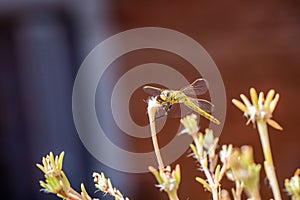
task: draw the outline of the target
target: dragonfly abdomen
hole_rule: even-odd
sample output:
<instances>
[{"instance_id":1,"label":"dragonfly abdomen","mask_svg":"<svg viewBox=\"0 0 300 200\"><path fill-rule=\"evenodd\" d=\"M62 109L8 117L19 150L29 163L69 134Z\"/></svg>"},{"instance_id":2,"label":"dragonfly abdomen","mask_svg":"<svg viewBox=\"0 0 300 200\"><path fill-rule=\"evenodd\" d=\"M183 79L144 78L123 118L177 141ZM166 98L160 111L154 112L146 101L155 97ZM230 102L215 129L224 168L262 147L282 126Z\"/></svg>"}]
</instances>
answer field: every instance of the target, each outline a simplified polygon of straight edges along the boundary
<instances>
[{"instance_id":1,"label":"dragonfly abdomen","mask_svg":"<svg viewBox=\"0 0 300 200\"><path fill-rule=\"evenodd\" d=\"M183 103L188 107L190 108L199 114L211 121L217 124L220 124L220 121L219 120L215 118L211 115L203 110L188 98L186 98Z\"/></svg>"}]
</instances>

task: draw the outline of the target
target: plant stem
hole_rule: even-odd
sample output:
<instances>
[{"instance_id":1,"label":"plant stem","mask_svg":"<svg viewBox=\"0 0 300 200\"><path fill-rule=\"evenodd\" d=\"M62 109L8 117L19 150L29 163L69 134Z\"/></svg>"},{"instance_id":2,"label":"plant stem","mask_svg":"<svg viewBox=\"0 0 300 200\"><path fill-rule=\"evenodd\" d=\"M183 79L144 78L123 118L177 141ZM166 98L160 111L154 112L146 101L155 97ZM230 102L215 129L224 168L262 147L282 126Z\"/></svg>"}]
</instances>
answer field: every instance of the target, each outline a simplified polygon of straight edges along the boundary
<instances>
[{"instance_id":1,"label":"plant stem","mask_svg":"<svg viewBox=\"0 0 300 200\"><path fill-rule=\"evenodd\" d=\"M72 188L70 188L68 192L68 195L67 200L82 200L82 196L76 191Z\"/></svg>"},{"instance_id":2,"label":"plant stem","mask_svg":"<svg viewBox=\"0 0 300 200\"><path fill-rule=\"evenodd\" d=\"M157 109L156 107L152 106L148 106L148 116L150 124L151 134L154 150L158 163L159 169L163 169L164 167L164 166L160 152L159 146L158 143L156 130L155 121L155 116Z\"/></svg>"},{"instance_id":3,"label":"plant stem","mask_svg":"<svg viewBox=\"0 0 300 200\"><path fill-rule=\"evenodd\" d=\"M249 199L261 200L261 198L260 194L258 190L254 190L256 191L252 191L251 194L251 198Z\"/></svg>"},{"instance_id":4,"label":"plant stem","mask_svg":"<svg viewBox=\"0 0 300 200\"><path fill-rule=\"evenodd\" d=\"M243 189L243 183L237 180L235 182L235 189L236 187L235 191L232 187L232 193L234 200L241 200L241 197Z\"/></svg>"},{"instance_id":5,"label":"plant stem","mask_svg":"<svg viewBox=\"0 0 300 200\"><path fill-rule=\"evenodd\" d=\"M177 195L177 191L176 190L172 190L172 191L167 192L169 199L170 200L179 200L178 196Z\"/></svg>"},{"instance_id":6,"label":"plant stem","mask_svg":"<svg viewBox=\"0 0 300 200\"><path fill-rule=\"evenodd\" d=\"M217 183L215 183L213 178L207 166L207 158L203 157L202 153L199 153L203 151L202 148L201 149L196 133L194 136L193 134L193 139L196 146L197 151L199 154L199 158L198 162L199 162L202 168L207 179L208 183L209 184L211 188L211 192L213 197L213 200L219 200L219 196ZM203 156L208 156L206 155L205 155Z\"/></svg>"},{"instance_id":7,"label":"plant stem","mask_svg":"<svg viewBox=\"0 0 300 200\"><path fill-rule=\"evenodd\" d=\"M267 128L267 124L265 120L257 120L257 125L260 138L264 155L265 160L264 163L265 172L270 183L270 184L273 194L275 200L281 200L281 196L276 175L274 166L273 161L270 144L269 139L268 131Z\"/></svg>"}]
</instances>

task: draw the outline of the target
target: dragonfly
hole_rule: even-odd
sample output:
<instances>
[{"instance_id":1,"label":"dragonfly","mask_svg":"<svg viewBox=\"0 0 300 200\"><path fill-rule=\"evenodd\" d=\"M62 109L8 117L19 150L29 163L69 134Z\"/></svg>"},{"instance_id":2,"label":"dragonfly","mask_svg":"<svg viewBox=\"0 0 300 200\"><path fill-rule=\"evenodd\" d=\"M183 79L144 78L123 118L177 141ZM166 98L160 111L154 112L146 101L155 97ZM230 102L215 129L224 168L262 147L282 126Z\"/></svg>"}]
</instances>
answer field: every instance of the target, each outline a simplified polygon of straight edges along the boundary
<instances>
[{"instance_id":1,"label":"dragonfly","mask_svg":"<svg viewBox=\"0 0 300 200\"><path fill-rule=\"evenodd\" d=\"M183 104L190 109L216 124L220 124L220 121L210 114L209 113L213 111L214 105L210 102L204 99L199 99L195 98L195 95L202 95L208 91L208 82L202 78L197 78L194 82L187 86L179 90L175 90L160 88L148 85L144 86L143 89L146 93L160 97L156 100L161 104L166 116L170 113L175 106L174 105L178 104L182 105Z\"/></svg>"}]
</instances>

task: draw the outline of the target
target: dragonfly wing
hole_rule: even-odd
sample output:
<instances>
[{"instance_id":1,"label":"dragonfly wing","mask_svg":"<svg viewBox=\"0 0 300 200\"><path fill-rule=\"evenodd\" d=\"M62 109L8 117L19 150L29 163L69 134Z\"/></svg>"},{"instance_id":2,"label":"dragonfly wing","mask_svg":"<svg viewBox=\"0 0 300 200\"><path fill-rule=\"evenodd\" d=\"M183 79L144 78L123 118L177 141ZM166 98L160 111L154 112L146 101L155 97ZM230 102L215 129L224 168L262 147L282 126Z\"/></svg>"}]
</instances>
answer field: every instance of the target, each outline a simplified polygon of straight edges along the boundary
<instances>
[{"instance_id":1,"label":"dragonfly wing","mask_svg":"<svg viewBox=\"0 0 300 200\"><path fill-rule=\"evenodd\" d=\"M192 111L192 110L185 106L183 105L185 104L180 103L177 103L173 104L167 113L168 117L175 118L183 117L184 116L191 113Z\"/></svg>"},{"instance_id":2,"label":"dragonfly wing","mask_svg":"<svg viewBox=\"0 0 300 200\"><path fill-rule=\"evenodd\" d=\"M196 99L190 98L190 99L193 103L204 111L208 113L212 113L214 110L214 105L209 101L202 99Z\"/></svg>"},{"instance_id":3,"label":"dragonfly wing","mask_svg":"<svg viewBox=\"0 0 300 200\"><path fill-rule=\"evenodd\" d=\"M156 114L156 118L159 118L167 115L168 117L175 118L183 117L193 112L197 113L196 111L187 106L183 103L175 103L168 107L169 106L165 105L160 108L159 109ZM198 99L190 98L190 101L204 111L208 113L214 112L213 111L214 109L214 105L210 102L206 100L202 99Z\"/></svg>"},{"instance_id":4,"label":"dragonfly wing","mask_svg":"<svg viewBox=\"0 0 300 200\"><path fill-rule=\"evenodd\" d=\"M206 100L200 99L194 99L194 100L190 98L191 99L186 100L184 104L188 107L192 109L204 117L218 125L220 124L220 121L213 116L208 113L210 113L212 112L214 107L212 103Z\"/></svg>"},{"instance_id":5,"label":"dragonfly wing","mask_svg":"<svg viewBox=\"0 0 300 200\"><path fill-rule=\"evenodd\" d=\"M145 92L151 95L156 96L160 95L162 90L163 89L151 86L144 86L143 89Z\"/></svg>"},{"instance_id":6,"label":"dragonfly wing","mask_svg":"<svg viewBox=\"0 0 300 200\"><path fill-rule=\"evenodd\" d=\"M187 106L183 103L176 103L175 105L174 103L167 113L168 117L174 118L183 117L187 115L193 113L191 112L197 113L196 111ZM197 106L204 111L208 113L209 113L213 112L214 108L214 105L210 102L206 100L202 99L198 99L190 98L191 102L196 106Z\"/></svg>"},{"instance_id":7,"label":"dragonfly wing","mask_svg":"<svg viewBox=\"0 0 300 200\"><path fill-rule=\"evenodd\" d=\"M181 89L182 92L189 96L195 97L193 96L197 95L201 95L207 92L208 90L208 83L205 79L201 78L197 79L194 82L187 86Z\"/></svg>"},{"instance_id":8,"label":"dragonfly wing","mask_svg":"<svg viewBox=\"0 0 300 200\"><path fill-rule=\"evenodd\" d=\"M157 119L158 119L162 117L164 117L168 115L167 108L163 106L161 108L160 106L156 112L155 117Z\"/></svg>"}]
</instances>

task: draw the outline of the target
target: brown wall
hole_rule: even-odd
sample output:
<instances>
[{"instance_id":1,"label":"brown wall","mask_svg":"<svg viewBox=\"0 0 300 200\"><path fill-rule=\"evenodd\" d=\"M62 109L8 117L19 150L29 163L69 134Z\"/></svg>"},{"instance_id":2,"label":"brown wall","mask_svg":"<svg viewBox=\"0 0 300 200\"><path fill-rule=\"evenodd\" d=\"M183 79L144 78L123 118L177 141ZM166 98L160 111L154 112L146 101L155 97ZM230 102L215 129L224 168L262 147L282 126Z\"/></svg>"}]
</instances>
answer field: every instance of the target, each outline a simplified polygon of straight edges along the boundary
<instances>
[{"instance_id":1,"label":"brown wall","mask_svg":"<svg viewBox=\"0 0 300 200\"><path fill-rule=\"evenodd\" d=\"M300 155L298 128L300 108L297 104L300 97L300 56L300 4L296 2L275 2L271 3L251 2L218 1L213 3L196 1L153 1L115 1L112 17L116 22L118 31L121 31L138 27L151 26L170 28L186 34L198 41L208 52L214 60L220 71L226 88L228 109L224 128L220 140L220 144L231 143L238 146L245 144L252 145L255 149L255 160L260 163L263 161L260 143L257 133L251 125L247 126L241 112L231 104L231 98L239 98L240 93L249 94L249 87L254 86L257 90L266 92L273 87L281 96L274 118L284 127L284 131L280 132L270 128L270 134L276 168L281 189L285 178L291 176L296 168L300 165L299 155ZM179 191L181 199L210 199L208 192L204 192L201 186L194 181L194 177L202 173L196 170L196 165L192 158L182 157L176 162L181 164L183 177L181 186ZM139 199L166 199L165 195L150 187L156 182L150 175L141 175L142 183ZM261 187L263 199L270 198L270 190L266 181L264 172L261 172ZM286 195L282 188L283 197L287 199ZM149 190L155 197L149 197Z\"/></svg>"}]
</instances>

